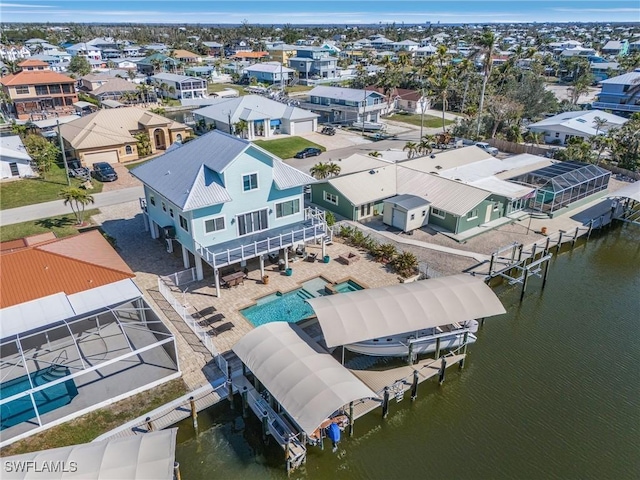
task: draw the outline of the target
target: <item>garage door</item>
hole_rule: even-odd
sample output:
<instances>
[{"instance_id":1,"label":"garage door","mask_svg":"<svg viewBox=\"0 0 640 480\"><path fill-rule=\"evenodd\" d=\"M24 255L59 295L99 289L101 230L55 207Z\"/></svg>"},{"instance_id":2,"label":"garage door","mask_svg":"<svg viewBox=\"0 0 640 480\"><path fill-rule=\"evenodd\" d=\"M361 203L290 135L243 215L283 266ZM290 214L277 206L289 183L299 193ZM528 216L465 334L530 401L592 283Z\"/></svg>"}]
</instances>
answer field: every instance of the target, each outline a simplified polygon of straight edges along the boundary
<instances>
[{"instance_id":1,"label":"garage door","mask_svg":"<svg viewBox=\"0 0 640 480\"><path fill-rule=\"evenodd\" d=\"M90 166L95 163L99 162L118 163L118 154L116 150L111 151L91 153L84 154L84 161L85 165Z\"/></svg>"},{"instance_id":2,"label":"garage door","mask_svg":"<svg viewBox=\"0 0 640 480\"><path fill-rule=\"evenodd\" d=\"M304 121L296 122L295 125L295 135L303 134L304 133L309 133L313 132L313 120L307 120L309 121Z\"/></svg>"}]
</instances>

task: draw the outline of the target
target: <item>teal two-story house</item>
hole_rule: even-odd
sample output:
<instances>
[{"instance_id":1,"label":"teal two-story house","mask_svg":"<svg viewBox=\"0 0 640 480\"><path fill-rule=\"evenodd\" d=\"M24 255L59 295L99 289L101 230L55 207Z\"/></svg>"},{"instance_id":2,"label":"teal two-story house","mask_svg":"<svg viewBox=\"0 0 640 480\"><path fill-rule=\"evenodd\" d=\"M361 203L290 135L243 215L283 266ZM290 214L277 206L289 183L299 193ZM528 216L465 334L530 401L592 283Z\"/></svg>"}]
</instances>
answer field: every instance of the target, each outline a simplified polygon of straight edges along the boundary
<instances>
[{"instance_id":1,"label":"teal two-story house","mask_svg":"<svg viewBox=\"0 0 640 480\"><path fill-rule=\"evenodd\" d=\"M281 159L246 140L215 130L138 167L130 172L144 184L143 210L152 238L166 238L168 250L173 251L175 241L181 246L185 268L195 266L197 279L204 278L203 266L205 262L213 269L217 293L220 293L220 268L258 258L260 263L261 274L264 275L264 256L303 243L323 239L327 233L324 214L317 210L304 209L303 186L316 182L313 178L283 163Z\"/></svg>"}]
</instances>

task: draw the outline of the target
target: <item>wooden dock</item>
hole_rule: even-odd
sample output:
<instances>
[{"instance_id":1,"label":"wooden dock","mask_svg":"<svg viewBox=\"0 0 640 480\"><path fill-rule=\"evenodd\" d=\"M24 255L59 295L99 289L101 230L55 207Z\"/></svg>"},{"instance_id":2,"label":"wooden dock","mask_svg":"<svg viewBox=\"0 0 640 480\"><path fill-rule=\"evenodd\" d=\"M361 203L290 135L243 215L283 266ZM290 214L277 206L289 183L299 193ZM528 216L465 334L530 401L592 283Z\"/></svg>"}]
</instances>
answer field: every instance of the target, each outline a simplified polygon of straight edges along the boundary
<instances>
[{"instance_id":1,"label":"wooden dock","mask_svg":"<svg viewBox=\"0 0 640 480\"><path fill-rule=\"evenodd\" d=\"M383 399L385 387L387 387L390 395L398 401L402 399L405 393L413 387L414 371L418 372L418 384L441 373L442 361L445 360L445 368L458 364L466 358L465 354L443 356L438 359L429 358L412 365L408 365L382 371L360 370L349 370ZM354 404L353 409L353 421L383 405L383 400L377 400L373 399Z\"/></svg>"}]
</instances>

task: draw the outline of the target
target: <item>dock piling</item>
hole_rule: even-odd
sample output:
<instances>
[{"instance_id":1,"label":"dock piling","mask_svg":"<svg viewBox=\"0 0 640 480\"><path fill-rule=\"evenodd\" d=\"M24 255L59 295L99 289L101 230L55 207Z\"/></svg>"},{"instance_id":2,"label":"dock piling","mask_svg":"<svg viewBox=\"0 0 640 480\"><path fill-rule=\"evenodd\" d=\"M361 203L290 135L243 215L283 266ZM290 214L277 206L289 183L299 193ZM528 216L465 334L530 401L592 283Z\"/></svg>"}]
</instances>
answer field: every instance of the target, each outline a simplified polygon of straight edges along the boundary
<instances>
[{"instance_id":1,"label":"dock piling","mask_svg":"<svg viewBox=\"0 0 640 480\"><path fill-rule=\"evenodd\" d=\"M353 401L349 403L349 436L352 437L354 432L354 421L355 423L354 414L354 406Z\"/></svg>"},{"instance_id":2,"label":"dock piling","mask_svg":"<svg viewBox=\"0 0 640 480\"><path fill-rule=\"evenodd\" d=\"M572 247L576 245L575 244L577 240L579 233L579 228L577 225L572 242Z\"/></svg>"},{"instance_id":3,"label":"dock piling","mask_svg":"<svg viewBox=\"0 0 640 480\"><path fill-rule=\"evenodd\" d=\"M413 380L411 388L411 400L414 401L417 397L418 387L418 383L419 375L417 370L413 370Z\"/></svg>"},{"instance_id":4,"label":"dock piling","mask_svg":"<svg viewBox=\"0 0 640 480\"><path fill-rule=\"evenodd\" d=\"M228 394L228 398L230 405L231 410L235 410L233 399L233 388L231 376L231 367L228 363L227 366L227 380Z\"/></svg>"},{"instance_id":5,"label":"dock piling","mask_svg":"<svg viewBox=\"0 0 640 480\"><path fill-rule=\"evenodd\" d=\"M562 230L559 230L559 236L558 241L556 247L556 253L560 250L562 242L563 234L566 233Z\"/></svg>"},{"instance_id":6,"label":"dock piling","mask_svg":"<svg viewBox=\"0 0 640 480\"><path fill-rule=\"evenodd\" d=\"M441 360L441 364L439 374L439 384L442 385L445 379L446 365L446 361L444 357Z\"/></svg>"},{"instance_id":7,"label":"dock piling","mask_svg":"<svg viewBox=\"0 0 640 480\"><path fill-rule=\"evenodd\" d=\"M154 430L153 427L152 420L151 422L151 417L146 417L145 421L146 421L148 431L151 432Z\"/></svg>"},{"instance_id":8,"label":"dock piling","mask_svg":"<svg viewBox=\"0 0 640 480\"><path fill-rule=\"evenodd\" d=\"M192 395L189 399L191 412L191 415L193 423L194 429L197 433L198 427L197 412L197 408L195 403L195 399Z\"/></svg>"},{"instance_id":9,"label":"dock piling","mask_svg":"<svg viewBox=\"0 0 640 480\"><path fill-rule=\"evenodd\" d=\"M383 398L382 411L382 417L385 418L388 416L389 404L389 387L385 385L384 390Z\"/></svg>"},{"instance_id":10,"label":"dock piling","mask_svg":"<svg viewBox=\"0 0 640 480\"><path fill-rule=\"evenodd\" d=\"M520 302L522 302L525 295L527 284L527 283L529 276L529 268L528 266L524 268L524 272L523 276L522 287L520 298Z\"/></svg>"},{"instance_id":11,"label":"dock piling","mask_svg":"<svg viewBox=\"0 0 640 480\"><path fill-rule=\"evenodd\" d=\"M439 336L436 340L436 344L435 357L436 361L439 357L440 359L441 343L441 339Z\"/></svg>"},{"instance_id":12,"label":"dock piling","mask_svg":"<svg viewBox=\"0 0 640 480\"><path fill-rule=\"evenodd\" d=\"M547 280L548 273L550 260L547 260L545 263L544 274L543 273L542 287L540 288L544 289L546 284Z\"/></svg>"},{"instance_id":13,"label":"dock piling","mask_svg":"<svg viewBox=\"0 0 640 480\"><path fill-rule=\"evenodd\" d=\"M173 470L174 472L174 479L177 480L181 480L181 475L179 466L180 466L179 462L174 462Z\"/></svg>"},{"instance_id":14,"label":"dock piling","mask_svg":"<svg viewBox=\"0 0 640 480\"><path fill-rule=\"evenodd\" d=\"M544 256L546 256L548 254L550 247L550 240L551 240L549 236L547 236L544 250L543 255Z\"/></svg>"},{"instance_id":15,"label":"dock piling","mask_svg":"<svg viewBox=\"0 0 640 480\"><path fill-rule=\"evenodd\" d=\"M242 414L245 419L248 415L248 391L247 386L244 386L241 394L242 400Z\"/></svg>"},{"instance_id":16,"label":"dock piling","mask_svg":"<svg viewBox=\"0 0 640 480\"><path fill-rule=\"evenodd\" d=\"M263 410L263 414L261 419L262 427L262 431L263 441L265 441L266 443L268 432L268 412Z\"/></svg>"}]
</instances>

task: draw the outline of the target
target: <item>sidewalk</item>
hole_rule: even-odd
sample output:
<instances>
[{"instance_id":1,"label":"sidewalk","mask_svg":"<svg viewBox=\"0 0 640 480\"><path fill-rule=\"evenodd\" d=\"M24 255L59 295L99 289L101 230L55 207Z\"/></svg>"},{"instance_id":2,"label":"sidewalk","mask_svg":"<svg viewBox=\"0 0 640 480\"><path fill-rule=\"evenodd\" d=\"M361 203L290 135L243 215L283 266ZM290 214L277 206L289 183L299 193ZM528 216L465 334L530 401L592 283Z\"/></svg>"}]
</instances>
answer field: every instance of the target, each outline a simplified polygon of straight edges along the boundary
<instances>
[{"instance_id":1,"label":"sidewalk","mask_svg":"<svg viewBox=\"0 0 640 480\"><path fill-rule=\"evenodd\" d=\"M63 199L54 201L36 204L10 209L0 211L0 225L7 225L19 223L68 214L72 214L70 206L65 206ZM93 195L95 202L87 206L88 209L106 207L136 200L144 196L144 190L142 186L127 188L104 192Z\"/></svg>"}]
</instances>

